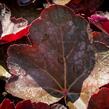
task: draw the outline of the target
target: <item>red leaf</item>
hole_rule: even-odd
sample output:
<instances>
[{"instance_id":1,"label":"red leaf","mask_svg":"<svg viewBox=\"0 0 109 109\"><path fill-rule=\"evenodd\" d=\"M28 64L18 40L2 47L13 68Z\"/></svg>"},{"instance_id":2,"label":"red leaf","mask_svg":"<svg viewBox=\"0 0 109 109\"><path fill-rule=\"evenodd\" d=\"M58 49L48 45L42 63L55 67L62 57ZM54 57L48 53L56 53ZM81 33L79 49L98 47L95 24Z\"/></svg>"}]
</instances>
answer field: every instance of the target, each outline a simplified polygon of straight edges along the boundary
<instances>
[{"instance_id":1,"label":"red leaf","mask_svg":"<svg viewBox=\"0 0 109 109\"><path fill-rule=\"evenodd\" d=\"M104 32L109 35L109 27L108 29L109 25L109 20L107 16L108 16L108 13L105 14L103 13L99 14L94 14L89 17L89 21L95 25L97 27Z\"/></svg>"},{"instance_id":2,"label":"red leaf","mask_svg":"<svg viewBox=\"0 0 109 109\"><path fill-rule=\"evenodd\" d=\"M107 88L109 88L109 83L107 84L106 84L100 87L100 89L104 87Z\"/></svg>"},{"instance_id":3,"label":"red leaf","mask_svg":"<svg viewBox=\"0 0 109 109\"><path fill-rule=\"evenodd\" d=\"M32 104L30 100L27 100L19 102L16 104L16 109L33 109L33 108Z\"/></svg>"},{"instance_id":4,"label":"red leaf","mask_svg":"<svg viewBox=\"0 0 109 109\"><path fill-rule=\"evenodd\" d=\"M49 107L46 103L39 102L37 103L33 103L33 107L35 108L32 109L50 109L50 105Z\"/></svg>"},{"instance_id":5,"label":"red leaf","mask_svg":"<svg viewBox=\"0 0 109 109\"><path fill-rule=\"evenodd\" d=\"M109 109L109 88L105 87L104 87L100 89L99 92L93 95L92 96L89 102L88 109Z\"/></svg>"},{"instance_id":6,"label":"red leaf","mask_svg":"<svg viewBox=\"0 0 109 109\"><path fill-rule=\"evenodd\" d=\"M26 19L20 18L15 19L17 18L11 18L11 11L8 9L7 11L7 7L3 5L1 9L0 9L2 13L1 13L0 17L1 15L0 24L1 22L0 29L1 29L0 32L1 32L0 35L1 35L0 40L0 44L2 44L14 41L19 39L23 37L28 35L29 33L29 28L28 21Z\"/></svg>"},{"instance_id":7,"label":"red leaf","mask_svg":"<svg viewBox=\"0 0 109 109\"><path fill-rule=\"evenodd\" d=\"M74 102L79 96L84 79L86 79L92 70L94 66L95 61L93 47L89 40L88 35L88 22L79 16L77 16L68 8L63 6L57 5L52 5L44 10L41 14L39 18L34 21L30 29L30 39L32 43L32 45L25 44L17 45L13 45L9 47L8 52L8 61L7 59L8 66L10 70L10 73L14 74L18 77L17 79L13 78L10 79L6 86L7 91L16 96L18 96L25 99L30 99L34 101L39 101L44 102L49 104L52 103L56 102L62 98L67 96L70 100Z\"/></svg>"},{"instance_id":8,"label":"red leaf","mask_svg":"<svg viewBox=\"0 0 109 109\"><path fill-rule=\"evenodd\" d=\"M4 99L2 103L0 105L0 109L15 109L14 105L13 101L12 103L9 99Z\"/></svg>"},{"instance_id":9,"label":"red leaf","mask_svg":"<svg viewBox=\"0 0 109 109\"><path fill-rule=\"evenodd\" d=\"M21 101L16 104L16 107L13 102L12 102L8 99L4 99L0 105L0 109L50 109L50 106L46 104L41 102L37 103L34 102L33 104L30 100L27 100Z\"/></svg>"},{"instance_id":10,"label":"red leaf","mask_svg":"<svg viewBox=\"0 0 109 109\"><path fill-rule=\"evenodd\" d=\"M91 1L87 0L71 0L70 2L66 4L67 6L73 9L78 13L82 13L86 14L86 16L91 14L91 13L95 12L98 7L100 6L103 1L104 0L89 0Z\"/></svg>"},{"instance_id":11,"label":"red leaf","mask_svg":"<svg viewBox=\"0 0 109 109\"><path fill-rule=\"evenodd\" d=\"M22 38L23 37L28 36L29 32L29 26L20 31L15 34L9 34L5 36L4 35L1 39L0 37L0 44L5 44L10 42L15 41Z\"/></svg>"}]
</instances>

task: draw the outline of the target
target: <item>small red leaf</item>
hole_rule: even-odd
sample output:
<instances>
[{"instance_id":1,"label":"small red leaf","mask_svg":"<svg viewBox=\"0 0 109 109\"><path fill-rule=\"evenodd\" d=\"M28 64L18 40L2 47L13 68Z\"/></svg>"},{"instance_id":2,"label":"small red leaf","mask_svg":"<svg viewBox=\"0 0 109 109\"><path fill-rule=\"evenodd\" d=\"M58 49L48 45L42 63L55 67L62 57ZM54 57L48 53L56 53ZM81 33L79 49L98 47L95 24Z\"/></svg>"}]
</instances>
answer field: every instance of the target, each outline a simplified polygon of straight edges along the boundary
<instances>
[{"instance_id":1,"label":"small red leaf","mask_svg":"<svg viewBox=\"0 0 109 109\"><path fill-rule=\"evenodd\" d=\"M14 105L13 101L12 103L9 99L4 99L2 103L0 105L0 109L15 109Z\"/></svg>"},{"instance_id":2,"label":"small red leaf","mask_svg":"<svg viewBox=\"0 0 109 109\"><path fill-rule=\"evenodd\" d=\"M103 13L99 14L94 14L92 15L88 18L90 22L100 29L102 31L109 35L109 22L108 13L105 14Z\"/></svg>"},{"instance_id":3,"label":"small red leaf","mask_svg":"<svg viewBox=\"0 0 109 109\"><path fill-rule=\"evenodd\" d=\"M105 87L104 87L100 89L99 92L93 95L92 96L89 102L88 109L109 109L109 88Z\"/></svg>"},{"instance_id":4,"label":"small red leaf","mask_svg":"<svg viewBox=\"0 0 109 109\"><path fill-rule=\"evenodd\" d=\"M0 105L0 109L50 109L50 106L47 104L41 102L37 103L34 102L33 104L30 100L27 100L21 101L16 104L16 107L13 102L12 102L8 99L4 99Z\"/></svg>"},{"instance_id":5,"label":"small red leaf","mask_svg":"<svg viewBox=\"0 0 109 109\"><path fill-rule=\"evenodd\" d=\"M38 103L35 102L33 103L32 104L30 100L26 100L24 101L18 102L16 106L16 109L50 109L49 105L45 103L40 102Z\"/></svg>"},{"instance_id":6,"label":"small red leaf","mask_svg":"<svg viewBox=\"0 0 109 109\"><path fill-rule=\"evenodd\" d=\"M10 42L15 41L22 38L23 37L28 35L29 33L29 26L27 26L27 27L20 31L15 34L10 34L6 35L1 38L0 39L0 44L5 44Z\"/></svg>"},{"instance_id":7,"label":"small red leaf","mask_svg":"<svg viewBox=\"0 0 109 109\"><path fill-rule=\"evenodd\" d=\"M8 8L8 11L7 8L4 4L1 8L0 6L1 13L2 12L0 16L1 16L0 23L1 23L0 28L0 44L2 44L14 41L19 39L23 37L28 35L29 31L29 27L28 22L26 19L20 18L15 19L17 18L11 18L11 12Z\"/></svg>"},{"instance_id":8,"label":"small red leaf","mask_svg":"<svg viewBox=\"0 0 109 109\"><path fill-rule=\"evenodd\" d=\"M27 100L19 102L16 104L16 109L33 109L33 108L32 104L30 100Z\"/></svg>"}]
</instances>

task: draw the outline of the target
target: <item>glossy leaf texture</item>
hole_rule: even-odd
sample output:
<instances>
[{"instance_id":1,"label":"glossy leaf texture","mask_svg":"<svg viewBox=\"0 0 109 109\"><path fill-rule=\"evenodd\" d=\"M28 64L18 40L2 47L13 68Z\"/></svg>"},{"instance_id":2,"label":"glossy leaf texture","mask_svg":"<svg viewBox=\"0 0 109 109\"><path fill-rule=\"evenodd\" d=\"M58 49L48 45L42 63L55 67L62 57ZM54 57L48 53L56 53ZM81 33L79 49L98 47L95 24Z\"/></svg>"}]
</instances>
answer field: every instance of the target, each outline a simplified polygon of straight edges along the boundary
<instances>
[{"instance_id":1,"label":"glossy leaf texture","mask_svg":"<svg viewBox=\"0 0 109 109\"><path fill-rule=\"evenodd\" d=\"M106 85L99 89L99 90L96 94L92 95L92 96L89 102L88 109L108 109L109 107L109 84Z\"/></svg>"},{"instance_id":2,"label":"glossy leaf texture","mask_svg":"<svg viewBox=\"0 0 109 109\"><path fill-rule=\"evenodd\" d=\"M108 29L109 25L109 13L107 12L108 13L99 12L97 13L96 13L92 15L88 18L91 23L93 24L102 31L109 35L109 27Z\"/></svg>"},{"instance_id":3,"label":"glossy leaf texture","mask_svg":"<svg viewBox=\"0 0 109 109\"><path fill-rule=\"evenodd\" d=\"M29 28L28 21L26 19L22 18L14 18L16 17L11 18L11 13L10 9L7 8L4 4L0 4L0 12L1 10L0 17L0 44L3 44L11 42L19 39L23 37L28 35L29 33Z\"/></svg>"},{"instance_id":4,"label":"glossy leaf texture","mask_svg":"<svg viewBox=\"0 0 109 109\"><path fill-rule=\"evenodd\" d=\"M88 23L82 17L74 15L73 11L66 7L58 5L51 5L51 6L47 8L41 13L40 17L35 20L32 24L31 28L30 29L30 38L32 45L23 44L10 46L8 50L8 58L7 62L10 73L14 74L16 76L12 78L11 78L9 82L7 83L6 88L8 92L16 96L20 97L24 99L30 99L34 101L41 101L49 104L57 101L64 97L67 98L73 102L78 98L81 91L82 84L83 82L88 76L94 67L95 59L93 47L89 40L88 34Z\"/></svg>"},{"instance_id":5,"label":"glossy leaf texture","mask_svg":"<svg viewBox=\"0 0 109 109\"><path fill-rule=\"evenodd\" d=\"M4 99L0 105L0 109L50 109L50 105L49 107L47 104L39 102L40 103L37 103L33 102L33 103L29 100L21 101L19 102L15 105L12 101L8 99Z\"/></svg>"}]
</instances>

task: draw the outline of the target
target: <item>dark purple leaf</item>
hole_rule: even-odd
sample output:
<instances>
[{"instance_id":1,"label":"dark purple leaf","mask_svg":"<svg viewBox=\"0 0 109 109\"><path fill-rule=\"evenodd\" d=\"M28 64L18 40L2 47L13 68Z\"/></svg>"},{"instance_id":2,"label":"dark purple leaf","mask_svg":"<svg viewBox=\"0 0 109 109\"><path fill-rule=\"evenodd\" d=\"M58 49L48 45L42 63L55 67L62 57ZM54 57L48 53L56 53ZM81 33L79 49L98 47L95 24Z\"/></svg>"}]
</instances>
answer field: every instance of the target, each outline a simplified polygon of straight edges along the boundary
<instances>
[{"instance_id":1,"label":"dark purple leaf","mask_svg":"<svg viewBox=\"0 0 109 109\"><path fill-rule=\"evenodd\" d=\"M6 86L7 91L16 96L26 99L30 99L34 101L41 101L49 104L57 101L63 97L67 98L73 101L74 101L79 97L79 93L80 93L83 81L87 78L94 66L95 59L94 58L94 53L92 45L90 43L88 36L88 23L84 19L79 16L75 16L73 12L68 8L63 6L56 5L52 5L44 10L41 14L39 18L34 21L30 29L30 37L32 44L32 45L21 44L19 45L13 45L9 47L8 52L8 59L7 61L10 72L15 75L14 77L10 79Z\"/></svg>"}]
</instances>

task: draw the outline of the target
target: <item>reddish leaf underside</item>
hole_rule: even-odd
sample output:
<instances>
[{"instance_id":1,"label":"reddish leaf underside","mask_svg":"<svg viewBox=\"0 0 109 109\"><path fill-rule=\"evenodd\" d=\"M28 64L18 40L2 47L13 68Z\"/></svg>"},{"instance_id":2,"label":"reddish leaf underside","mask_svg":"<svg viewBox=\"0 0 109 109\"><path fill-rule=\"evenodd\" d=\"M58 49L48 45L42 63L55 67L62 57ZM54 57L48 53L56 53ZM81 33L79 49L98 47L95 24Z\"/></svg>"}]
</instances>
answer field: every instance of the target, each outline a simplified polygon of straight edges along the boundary
<instances>
[{"instance_id":1,"label":"reddish leaf underside","mask_svg":"<svg viewBox=\"0 0 109 109\"><path fill-rule=\"evenodd\" d=\"M30 29L30 37L32 44L32 45L23 44L10 46L8 50L8 58L7 62L10 73L14 74L15 76L9 80L9 81L6 86L6 90L10 93L16 96L20 97L24 99L30 99L34 101L41 101L49 104L57 101L63 97L69 97L67 98L74 102L79 96L81 89L83 81L87 78L94 66L94 53L92 45L90 43L88 36L88 32L87 23L84 19L79 16L75 16L73 12L68 8L63 6L57 5L52 5L44 10L41 14L39 18L34 21Z\"/></svg>"}]
</instances>

